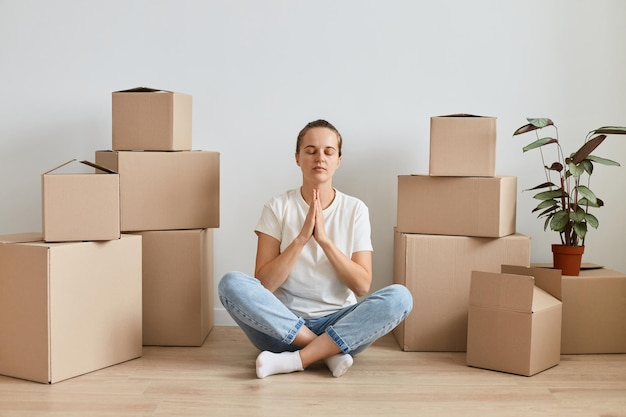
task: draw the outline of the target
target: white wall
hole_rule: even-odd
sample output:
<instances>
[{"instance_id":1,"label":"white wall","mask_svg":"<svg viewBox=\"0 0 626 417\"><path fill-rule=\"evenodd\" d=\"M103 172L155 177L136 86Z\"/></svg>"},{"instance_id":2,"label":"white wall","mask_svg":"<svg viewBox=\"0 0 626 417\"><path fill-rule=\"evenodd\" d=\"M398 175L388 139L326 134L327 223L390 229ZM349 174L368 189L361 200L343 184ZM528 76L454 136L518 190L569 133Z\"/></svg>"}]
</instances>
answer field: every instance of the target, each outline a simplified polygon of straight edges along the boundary
<instances>
[{"instance_id":1,"label":"white wall","mask_svg":"<svg viewBox=\"0 0 626 417\"><path fill-rule=\"evenodd\" d=\"M263 203L272 195L300 184L300 173L293 159L296 133L308 121L322 117L334 123L345 137L344 160L334 183L341 191L361 197L370 207L374 247L374 290L391 282L393 229L395 222L397 174L428 173L429 123L430 116L461 112L498 117L497 174L518 176L518 231L532 237L532 261L548 261L557 234L543 232L541 223L529 212L533 206L530 195L521 191L540 182L539 155L520 152L527 139L510 137L514 129L524 124L526 115L552 117L560 127L561 138L570 152L582 142L587 131L605 124L626 125L626 47L626 2L616 0L438 1L392 0L294 1L288 0L158 1L0 0L0 202L0 234L41 230L40 173L72 158L93 159L95 149L111 149L111 92L140 85L189 93L194 99L193 148L221 152L221 227L216 231L215 278L234 269L252 273L256 241L253 229ZM626 272L623 244L626 168L599 168L593 187L607 203L598 213L600 228L589 233L585 260ZM597 154L626 163L626 141L621 137L610 138ZM223 312L217 311L217 324L228 322Z\"/></svg>"}]
</instances>

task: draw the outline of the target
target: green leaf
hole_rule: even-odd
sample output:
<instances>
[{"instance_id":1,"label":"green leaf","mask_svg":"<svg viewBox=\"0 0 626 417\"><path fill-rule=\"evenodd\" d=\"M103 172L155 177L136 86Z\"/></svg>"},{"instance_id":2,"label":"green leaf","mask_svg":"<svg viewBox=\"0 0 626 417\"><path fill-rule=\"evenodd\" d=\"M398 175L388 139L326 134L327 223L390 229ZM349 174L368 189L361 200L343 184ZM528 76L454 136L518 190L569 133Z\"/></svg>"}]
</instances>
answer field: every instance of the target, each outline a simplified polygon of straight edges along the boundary
<instances>
[{"instance_id":1,"label":"green leaf","mask_svg":"<svg viewBox=\"0 0 626 417\"><path fill-rule=\"evenodd\" d=\"M559 210L561 211L556 212L552 218L550 222L550 226L552 230L557 231L564 231L570 220L568 212L564 210Z\"/></svg>"},{"instance_id":2,"label":"green leaf","mask_svg":"<svg viewBox=\"0 0 626 417\"><path fill-rule=\"evenodd\" d=\"M593 164L588 158L584 160L583 160L580 165L583 167L585 172L587 172L588 175L591 175L593 172Z\"/></svg>"},{"instance_id":3,"label":"green leaf","mask_svg":"<svg viewBox=\"0 0 626 417\"><path fill-rule=\"evenodd\" d=\"M574 188L578 191L579 195L580 194L590 202L594 204L596 204L597 199L595 194L587 187L583 185L580 185Z\"/></svg>"},{"instance_id":4,"label":"green leaf","mask_svg":"<svg viewBox=\"0 0 626 417\"><path fill-rule=\"evenodd\" d=\"M558 205L557 201L553 199L548 199L550 200L545 200L538 204L536 208L531 211L534 212L547 208L549 208L554 207Z\"/></svg>"},{"instance_id":5,"label":"green leaf","mask_svg":"<svg viewBox=\"0 0 626 417\"><path fill-rule=\"evenodd\" d=\"M578 209L569 213L569 219L573 221L574 222L580 222L584 221L585 217L585 211L579 207Z\"/></svg>"},{"instance_id":6,"label":"green leaf","mask_svg":"<svg viewBox=\"0 0 626 417\"><path fill-rule=\"evenodd\" d=\"M599 221L598 220L593 214L589 213L587 213L585 217L585 219L586 223L597 229L599 225Z\"/></svg>"},{"instance_id":7,"label":"green leaf","mask_svg":"<svg viewBox=\"0 0 626 417\"><path fill-rule=\"evenodd\" d=\"M553 122L548 118L527 118L528 122L532 125L538 128L542 128L547 126L549 125L553 125Z\"/></svg>"},{"instance_id":8,"label":"green leaf","mask_svg":"<svg viewBox=\"0 0 626 417\"><path fill-rule=\"evenodd\" d=\"M610 166L621 166L618 162L611 160L599 157L593 155L589 155L586 159L603 165Z\"/></svg>"},{"instance_id":9,"label":"green leaf","mask_svg":"<svg viewBox=\"0 0 626 417\"><path fill-rule=\"evenodd\" d=\"M590 135L595 134L617 134L621 135L626 134L626 127L618 126L605 126L592 131L589 133Z\"/></svg>"},{"instance_id":10,"label":"green leaf","mask_svg":"<svg viewBox=\"0 0 626 417\"><path fill-rule=\"evenodd\" d=\"M533 149L538 148L545 145L558 142L557 139L549 137L545 137L543 138L537 139L537 140L524 147L523 148L523 152L526 152Z\"/></svg>"},{"instance_id":11,"label":"green leaf","mask_svg":"<svg viewBox=\"0 0 626 417\"><path fill-rule=\"evenodd\" d=\"M585 172L585 168L582 164L578 165L573 163L574 162L570 162L568 165L568 169L571 174L575 177L579 177Z\"/></svg>"},{"instance_id":12,"label":"green leaf","mask_svg":"<svg viewBox=\"0 0 626 417\"><path fill-rule=\"evenodd\" d=\"M591 207L598 208L604 205L601 200L597 199L595 203L590 201L583 197L578 200L577 205L581 206L582 207Z\"/></svg>"},{"instance_id":13,"label":"green leaf","mask_svg":"<svg viewBox=\"0 0 626 417\"><path fill-rule=\"evenodd\" d=\"M561 190L559 189L560 190L545 191L537 194L532 197L539 200L549 200L562 197L561 196Z\"/></svg>"},{"instance_id":14,"label":"green leaf","mask_svg":"<svg viewBox=\"0 0 626 417\"><path fill-rule=\"evenodd\" d=\"M573 225L574 230L576 233L580 238L584 238L586 234L587 230L587 226L586 223L582 222L581 223L577 222Z\"/></svg>"}]
</instances>

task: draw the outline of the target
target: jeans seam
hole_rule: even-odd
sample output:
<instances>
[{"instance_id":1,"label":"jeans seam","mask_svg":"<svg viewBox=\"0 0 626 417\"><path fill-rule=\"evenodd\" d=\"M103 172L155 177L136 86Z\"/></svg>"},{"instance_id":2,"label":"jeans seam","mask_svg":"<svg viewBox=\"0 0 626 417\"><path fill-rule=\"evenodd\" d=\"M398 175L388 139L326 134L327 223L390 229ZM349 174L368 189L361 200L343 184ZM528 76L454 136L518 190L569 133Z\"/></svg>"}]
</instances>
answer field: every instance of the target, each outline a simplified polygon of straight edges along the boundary
<instances>
[{"instance_id":1,"label":"jeans seam","mask_svg":"<svg viewBox=\"0 0 626 417\"><path fill-rule=\"evenodd\" d=\"M292 344L293 340L295 339L296 335L304 323L304 319L299 318L296 324L287 334L287 336L283 337L277 334L273 329L268 327L257 321L252 317L248 315L236 304L232 302L225 296L219 296L220 299L223 305L229 304L230 308L225 308L229 311L237 312L239 314L236 314L242 321L247 322L252 326L262 331L267 334L277 338L277 339L281 338L281 341L288 344Z\"/></svg>"}]
</instances>

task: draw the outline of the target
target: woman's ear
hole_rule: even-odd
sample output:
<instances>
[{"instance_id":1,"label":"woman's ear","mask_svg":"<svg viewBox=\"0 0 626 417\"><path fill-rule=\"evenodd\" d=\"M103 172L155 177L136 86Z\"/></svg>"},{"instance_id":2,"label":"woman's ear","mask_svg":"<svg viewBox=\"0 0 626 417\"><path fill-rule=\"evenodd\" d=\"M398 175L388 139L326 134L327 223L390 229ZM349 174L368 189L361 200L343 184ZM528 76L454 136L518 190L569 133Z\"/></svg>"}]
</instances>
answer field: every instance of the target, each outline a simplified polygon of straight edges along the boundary
<instances>
[{"instance_id":1,"label":"woman's ear","mask_svg":"<svg viewBox=\"0 0 626 417\"><path fill-rule=\"evenodd\" d=\"M297 153L295 153L295 157L296 163L299 167L300 166L299 159L299 154Z\"/></svg>"}]
</instances>

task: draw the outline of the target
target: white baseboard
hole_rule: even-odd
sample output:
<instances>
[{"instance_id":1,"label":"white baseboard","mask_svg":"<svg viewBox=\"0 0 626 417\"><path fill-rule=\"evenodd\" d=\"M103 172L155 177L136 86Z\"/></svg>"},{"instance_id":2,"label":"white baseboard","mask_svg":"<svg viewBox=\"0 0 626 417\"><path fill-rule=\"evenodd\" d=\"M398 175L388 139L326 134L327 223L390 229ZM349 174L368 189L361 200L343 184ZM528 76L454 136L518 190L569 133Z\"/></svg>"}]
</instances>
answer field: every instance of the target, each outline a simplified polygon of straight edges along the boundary
<instances>
[{"instance_id":1,"label":"white baseboard","mask_svg":"<svg viewBox=\"0 0 626 417\"><path fill-rule=\"evenodd\" d=\"M222 307L220 308L214 308L214 325L217 326L237 326L237 325L226 310Z\"/></svg>"}]
</instances>

